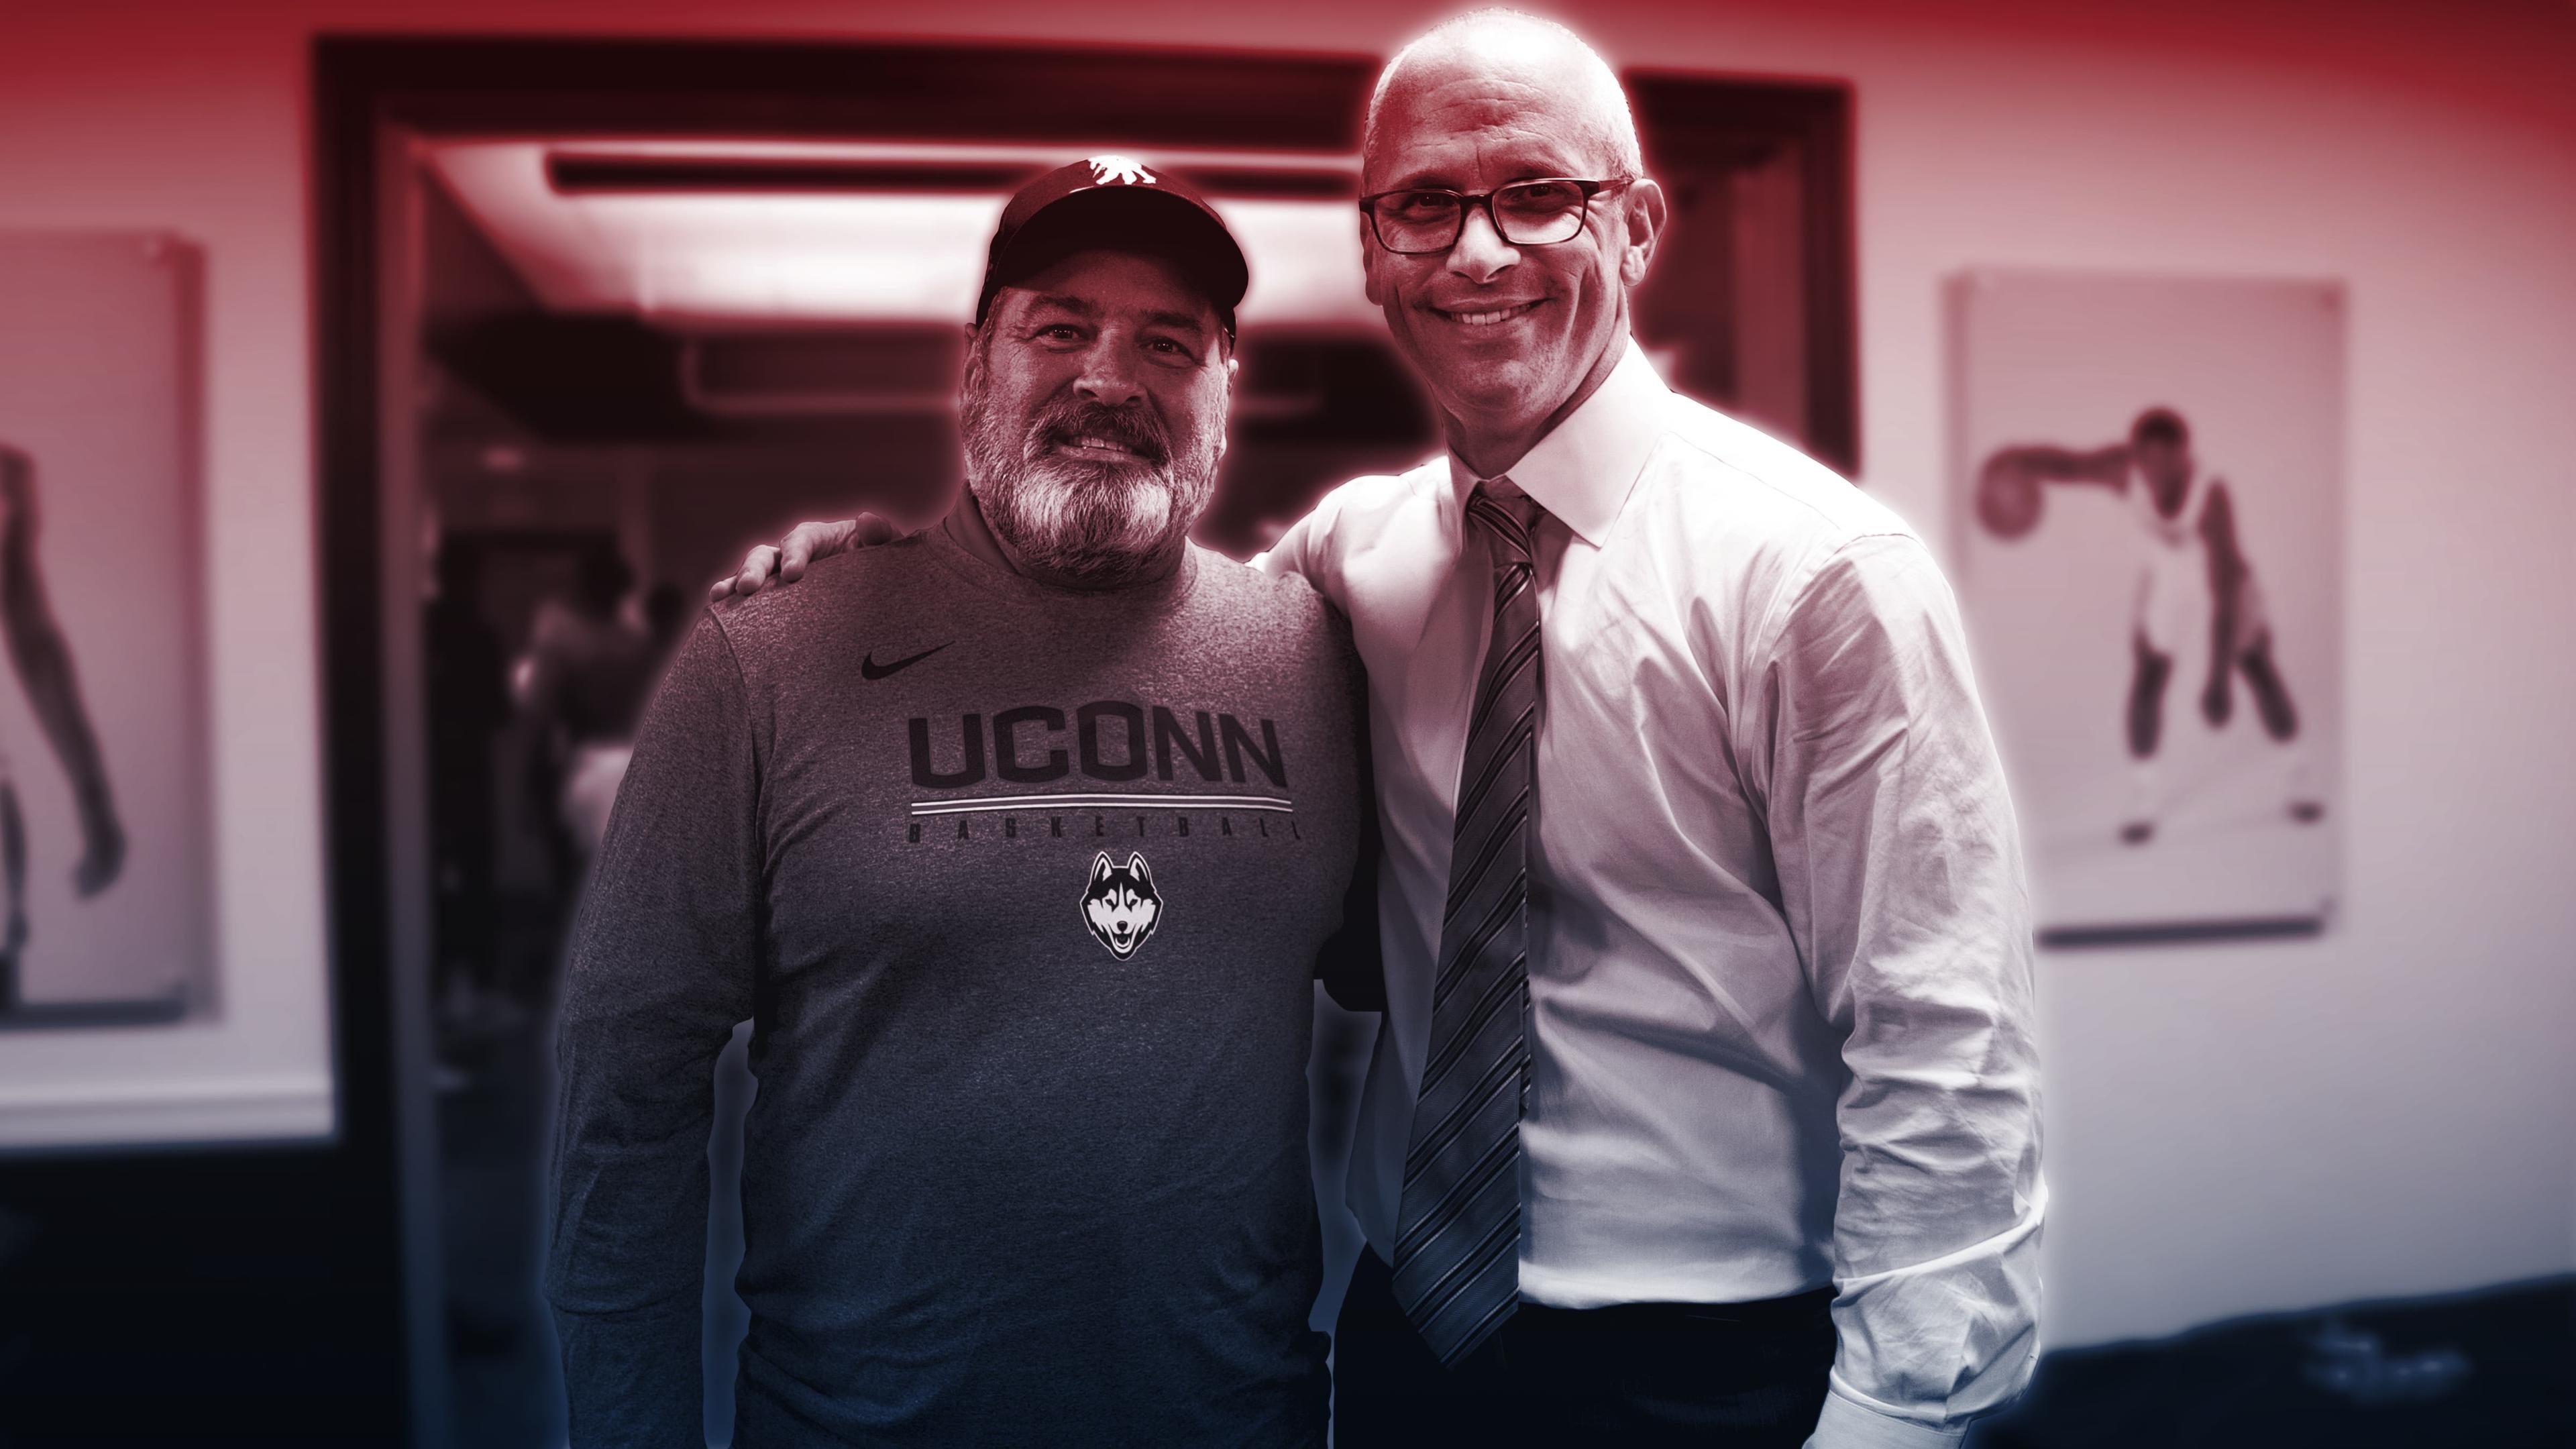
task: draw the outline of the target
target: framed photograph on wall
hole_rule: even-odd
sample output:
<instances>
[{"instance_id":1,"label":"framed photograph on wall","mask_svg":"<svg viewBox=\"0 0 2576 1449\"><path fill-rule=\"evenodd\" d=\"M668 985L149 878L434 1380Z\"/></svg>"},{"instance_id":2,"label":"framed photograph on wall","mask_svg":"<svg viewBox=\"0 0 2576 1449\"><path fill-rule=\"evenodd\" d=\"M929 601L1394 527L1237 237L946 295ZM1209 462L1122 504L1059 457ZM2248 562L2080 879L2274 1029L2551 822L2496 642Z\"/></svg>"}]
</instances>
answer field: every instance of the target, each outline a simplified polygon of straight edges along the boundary
<instances>
[{"instance_id":1,"label":"framed photograph on wall","mask_svg":"<svg viewBox=\"0 0 2576 1449\"><path fill-rule=\"evenodd\" d=\"M24 1033L178 1022L211 1006L206 687L197 486L197 324L201 255L173 237L146 233L0 232L0 622L0 933L0 1088L34 1058L11 1047Z\"/></svg>"},{"instance_id":2,"label":"framed photograph on wall","mask_svg":"<svg viewBox=\"0 0 2576 1449\"><path fill-rule=\"evenodd\" d=\"M2317 934L2331 921L2339 888L2345 295L2338 282L2189 278L1997 269L1956 277L1950 290L1958 585L1980 677L2021 809L2042 944L2062 947Z\"/></svg>"}]
</instances>

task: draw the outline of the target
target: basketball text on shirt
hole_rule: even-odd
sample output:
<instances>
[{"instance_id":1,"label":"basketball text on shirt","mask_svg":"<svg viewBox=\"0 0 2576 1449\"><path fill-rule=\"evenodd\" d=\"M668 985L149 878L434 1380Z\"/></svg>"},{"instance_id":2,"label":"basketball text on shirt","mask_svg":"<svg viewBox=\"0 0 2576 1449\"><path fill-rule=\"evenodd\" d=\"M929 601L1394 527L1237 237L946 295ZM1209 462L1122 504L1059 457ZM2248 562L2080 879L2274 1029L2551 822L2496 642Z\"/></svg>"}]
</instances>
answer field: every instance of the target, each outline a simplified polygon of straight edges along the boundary
<instances>
[{"instance_id":1,"label":"basketball text on shirt","mask_svg":"<svg viewBox=\"0 0 2576 1449\"><path fill-rule=\"evenodd\" d=\"M1023 705L990 714L967 713L950 721L915 716L906 722L913 784L924 789L962 789L993 777L1008 783L1041 784L1078 775L1102 782L1173 781L1181 770L1209 782L1247 783L1247 766L1274 787L1287 788L1287 771L1276 725L1265 717L1248 723L1229 713L1187 712L1123 701L1094 701L1070 711L1044 705Z\"/></svg>"}]
</instances>

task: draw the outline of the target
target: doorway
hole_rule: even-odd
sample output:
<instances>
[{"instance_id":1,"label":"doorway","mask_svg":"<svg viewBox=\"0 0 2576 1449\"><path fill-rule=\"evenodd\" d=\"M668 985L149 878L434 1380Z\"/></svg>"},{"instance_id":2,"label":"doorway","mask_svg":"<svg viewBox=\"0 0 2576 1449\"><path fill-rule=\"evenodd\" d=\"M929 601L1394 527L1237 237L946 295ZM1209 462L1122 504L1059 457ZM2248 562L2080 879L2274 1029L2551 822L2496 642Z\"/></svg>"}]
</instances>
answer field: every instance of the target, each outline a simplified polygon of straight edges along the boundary
<instances>
[{"instance_id":1,"label":"doorway","mask_svg":"<svg viewBox=\"0 0 2576 1449\"><path fill-rule=\"evenodd\" d=\"M416 1438L497 1446L560 1442L560 1398L538 1282L551 979L585 854L565 796L583 751L632 718L630 658L652 660L718 572L798 520L868 509L917 525L943 511L959 477L951 406L982 248L1005 197L1028 174L1109 147L1184 168L1212 194L1252 254L1233 445L1200 541L1239 558L1259 550L1341 478L1410 467L1437 447L1433 416L1358 290L1356 131L1376 63L1364 57L1011 46L328 38L319 43L324 578L337 972L390 1002L406 1172ZM1836 86L1641 73L1631 77L1651 166L1673 186L1681 251L1640 302L1639 337L1672 379L1848 467L1853 465L1848 93ZM739 1224L720 1184L738 1149L719 1125L707 1295L709 1440L728 1434ZM1317 1030L1355 1078L1370 1024L1322 1003ZM719 1120L749 1099L738 1038L721 1076ZM1358 1237L1327 1191L1328 1246L1346 1264ZM1356 1080L1319 1086L1319 1122L1352 1110ZM571 705L542 683L605 658Z\"/></svg>"}]
</instances>

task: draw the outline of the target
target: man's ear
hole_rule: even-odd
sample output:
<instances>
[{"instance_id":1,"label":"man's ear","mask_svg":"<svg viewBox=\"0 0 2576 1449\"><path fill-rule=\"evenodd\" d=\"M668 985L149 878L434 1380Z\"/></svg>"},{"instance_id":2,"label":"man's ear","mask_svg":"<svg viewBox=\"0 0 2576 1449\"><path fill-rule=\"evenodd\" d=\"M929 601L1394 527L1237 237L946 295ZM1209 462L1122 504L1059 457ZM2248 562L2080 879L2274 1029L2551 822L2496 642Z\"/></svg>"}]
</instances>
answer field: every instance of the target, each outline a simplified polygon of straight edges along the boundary
<instances>
[{"instance_id":1,"label":"man's ear","mask_svg":"<svg viewBox=\"0 0 2576 1449\"><path fill-rule=\"evenodd\" d=\"M1668 220L1668 203L1660 185L1654 179L1641 177L1627 188L1621 202L1628 237L1620 259L1622 284L1633 289L1644 281Z\"/></svg>"},{"instance_id":2,"label":"man's ear","mask_svg":"<svg viewBox=\"0 0 2576 1449\"><path fill-rule=\"evenodd\" d=\"M1228 340L1223 344L1226 350L1220 384L1221 394L1220 416L1224 423L1216 430L1215 461L1220 465L1230 449L1233 414L1241 368L1239 342Z\"/></svg>"},{"instance_id":3,"label":"man's ear","mask_svg":"<svg viewBox=\"0 0 2576 1449\"><path fill-rule=\"evenodd\" d=\"M957 378L957 400L961 408L973 389L979 370L983 365L983 341L986 328L992 323L992 315L989 311L984 321L966 323L962 330L963 347L960 356L960 371ZM1000 305L997 297L995 305Z\"/></svg>"}]
</instances>

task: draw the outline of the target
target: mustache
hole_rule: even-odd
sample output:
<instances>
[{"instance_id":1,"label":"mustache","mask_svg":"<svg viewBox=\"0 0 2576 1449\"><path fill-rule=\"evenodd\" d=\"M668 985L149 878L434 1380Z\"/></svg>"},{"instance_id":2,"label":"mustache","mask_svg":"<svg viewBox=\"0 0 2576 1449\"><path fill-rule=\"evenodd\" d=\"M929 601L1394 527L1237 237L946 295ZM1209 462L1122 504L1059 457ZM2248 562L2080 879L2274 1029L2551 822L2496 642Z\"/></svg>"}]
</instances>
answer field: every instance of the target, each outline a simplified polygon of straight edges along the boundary
<instances>
[{"instance_id":1,"label":"mustache","mask_svg":"<svg viewBox=\"0 0 2576 1449\"><path fill-rule=\"evenodd\" d=\"M1170 449L1164 431L1156 421L1139 410L1115 408L1096 402L1067 402L1049 408L1031 423L1028 452L1033 459L1049 445L1070 444L1084 436L1102 438L1158 467L1170 462Z\"/></svg>"}]
</instances>

